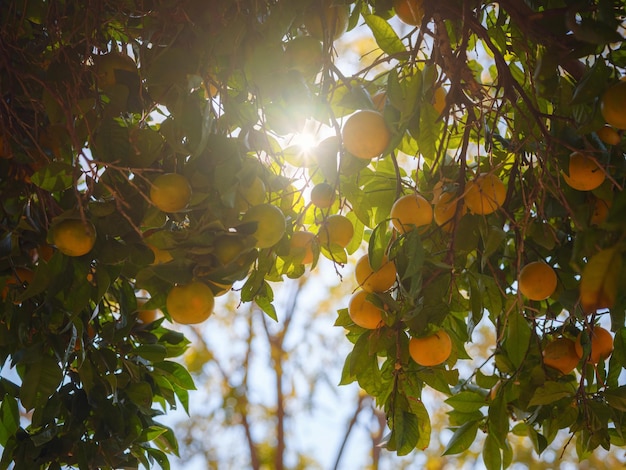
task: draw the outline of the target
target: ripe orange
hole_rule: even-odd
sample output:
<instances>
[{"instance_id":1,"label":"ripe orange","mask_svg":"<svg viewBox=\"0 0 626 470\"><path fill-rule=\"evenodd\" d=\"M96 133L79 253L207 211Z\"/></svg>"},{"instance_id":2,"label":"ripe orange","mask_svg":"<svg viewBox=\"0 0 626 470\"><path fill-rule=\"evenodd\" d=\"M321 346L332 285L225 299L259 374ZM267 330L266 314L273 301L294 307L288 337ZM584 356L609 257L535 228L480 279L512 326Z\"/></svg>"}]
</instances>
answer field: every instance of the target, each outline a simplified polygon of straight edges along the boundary
<instances>
[{"instance_id":1,"label":"ripe orange","mask_svg":"<svg viewBox=\"0 0 626 470\"><path fill-rule=\"evenodd\" d=\"M546 299L552 295L556 289L557 285L557 277L553 267L542 261L535 261L524 266L520 272L518 280L518 288L522 294L531 300L541 301Z\"/></svg>"},{"instance_id":2,"label":"ripe orange","mask_svg":"<svg viewBox=\"0 0 626 470\"><path fill-rule=\"evenodd\" d=\"M52 227L51 230L52 241L59 251L68 256L76 257L84 255L92 249L95 243L96 237L96 230L92 222L75 219L65 219Z\"/></svg>"},{"instance_id":3,"label":"ripe orange","mask_svg":"<svg viewBox=\"0 0 626 470\"><path fill-rule=\"evenodd\" d=\"M157 319L158 315L158 311L156 309L146 310L143 308L149 299L145 298L137 298L137 320L143 324L146 325L153 322Z\"/></svg>"},{"instance_id":4,"label":"ripe orange","mask_svg":"<svg viewBox=\"0 0 626 470\"><path fill-rule=\"evenodd\" d=\"M34 278L34 272L28 268L20 267L16 267L8 279L4 282L4 286L1 292L1 297L3 301L7 298L11 286L22 286L31 283Z\"/></svg>"},{"instance_id":5,"label":"ripe orange","mask_svg":"<svg viewBox=\"0 0 626 470\"><path fill-rule=\"evenodd\" d=\"M472 213L480 215L487 215L493 213L504 203L506 196L506 188L503 182L495 175L486 173L482 173L474 180L467 183L464 199L465 204Z\"/></svg>"},{"instance_id":6,"label":"ripe orange","mask_svg":"<svg viewBox=\"0 0 626 470\"><path fill-rule=\"evenodd\" d=\"M343 144L346 150L351 154L358 158L365 159L371 159L380 156L387 147L391 139L391 134L381 113L371 110L361 110L350 116L343 126L342 133Z\"/></svg>"},{"instance_id":7,"label":"ripe orange","mask_svg":"<svg viewBox=\"0 0 626 470\"><path fill-rule=\"evenodd\" d=\"M591 343L591 347L589 359L589 362L596 364L608 358L611 354L613 350L613 337L609 331L599 326L595 326L591 332L590 330ZM580 333L577 338L575 345L576 354L582 359L583 354L583 348L581 341L582 333Z\"/></svg>"},{"instance_id":8,"label":"ripe orange","mask_svg":"<svg viewBox=\"0 0 626 470\"><path fill-rule=\"evenodd\" d=\"M567 184L574 189L582 191L590 191L595 189L601 185L605 179L605 173L595 160L579 152L574 152L570 155L569 166L569 175L562 174Z\"/></svg>"},{"instance_id":9,"label":"ripe orange","mask_svg":"<svg viewBox=\"0 0 626 470\"><path fill-rule=\"evenodd\" d=\"M299 257L301 264L311 264L314 260L313 244L315 239L315 234L308 231L298 231L293 233L290 242L290 256Z\"/></svg>"},{"instance_id":10,"label":"ripe orange","mask_svg":"<svg viewBox=\"0 0 626 470\"><path fill-rule=\"evenodd\" d=\"M607 89L601 98L601 113L607 123L612 126L619 129L626 129L626 82L620 81Z\"/></svg>"},{"instance_id":11,"label":"ripe orange","mask_svg":"<svg viewBox=\"0 0 626 470\"><path fill-rule=\"evenodd\" d=\"M352 240L354 233L354 228L352 222L345 216L337 214L333 214L326 219L320 228L317 235L320 244L328 248L333 245L337 245L342 248L344 248L348 246Z\"/></svg>"},{"instance_id":12,"label":"ripe orange","mask_svg":"<svg viewBox=\"0 0 626 470\"><path fill-rule=\"evenodd\" d=\"M195 324L203 322L210 316L213 311L214 305L214 295L211 289L204 283L198 281L194 281L189 284L174 286L169 292L166 299L166 308L173 321L183 324Z\"/></svg>"},{"instance_id":13,"label":"ripe orange","mask_svg":"<svg viewBox=\"0 0 626 470\"><path fill-rule=\"evenodd\" d=\"M168 262L173 260L173 257L169 251L159 248L150 244L146 244L150 248L154 255L154 259L151 265L157 265L164 264Z\"/></svg>"},{"instance_id":14,"label":"ripe orange","mask_svg":"<svg viewBox=\"0 0 626 470\"><path fill-rule=\"evenodd\" d=\"M394 0L393 6L397 16L403 22L408 25L417 26L421 25L424 15L423 0Z\"/></svg>"},{"instance_id":15,"label":"ripe orange","mask_svg":"<svg viewBox=\"0 0 626 470\"><path fill-rule=\"evenodd\" d=\"M234 235L220 235L214 240L213 249L213 253L222 265L228 265L240 256L245 250L246 246L242 239Z\"/></svg>"},{"instance_id":16,"label":"ripe orange","mask_svg":"<svg viewBox=\"0 0 626 470\"><path fill-rule=\"evenodd\" d=\"M325 182L315 185L311 191L311 201L316 207L321 208L329 208L333 203L335 199L335 188L328 183Z\"/></svg>"},{"instance_id":17,"label":"ripe orange","mask_svg":"<svg viewBox=\"0 0 626 470\"><path fill-rule=\"evenodd\" d=\"M299 71L304 78L314 78L322 68L323 64L323 58L322 43L316 38L309 36L299 36L288 42L285 47L285 56L287 67L290 69Z\"/></svg>"},{"instance_id":18,"label":"ripe orange","mask_svg":"<svg viewBox=\"0 0 626 470\"><path fill-rule=\"evenodd\" d=\"M375 329L382 325L382 310L367 299L368 293L362 289L353 294L349 302L348 311L350 317L355 324L367 329Z\"/></svg>"},{"instance_id":19,"label":"ripe orange","mask_svg":"<svg viewBox=\"0 0 626 470\"><path fill-rule=\"evenodd\" d=\"M463 205L463 203L453 192L445 192L440 195L434 206L433 213L433 217L436 224L449 232L454 228L455 223L454 219L457 213L457 208L459 204Z\"/></svg>"},{"instance_id":20,"label":"ripe orange","mask_svg":"<svg viewBox=\"0 0 626 470\"><path fill-rule=\"evenodd\" d=\"M393 225L398 232L405 233L417 228L429 225L433 219L433 210L431 204L422 196L416 193L403 196L394 202L390 212L390 217Z\"/></svg>"},{"instance_id":21,"label":"ripe orange","mask_svg":"<svg viewBox=\"0 0 626 470\"><path fill-rule=\"evenodd\" d=\"M605 125L596 132L599 138L605 143L609 145L618 145L621 141L621 136L616 130L609 126Z\"/></svg>"},{"instance_id":22,"label":"ripe orange","mask_svg":"<svg viewBox=\"0 0 626 470\"><path fill-rule=\"evenodd\" d=\"M308 10L304 20L304 25L308 33L319 41L324 41L325 37L332 42L337 39L347 31L350 12L348 5L333 5L333 0L319 0L313 3L312 7Z\"/></svg>"},{"instance_id":23,"label":"ripe orange","mask_svg":"<svg viewBox=\"0 0 626 470\"><path fill-rule=\"evenodd\" d=\"M580 356L577 354L576 349L575 342L568 338L561 337L550 342L546 345L542 353L544 364L558 370L563 374L568 374L574 370L580 360Z\"/></svg>"},{"instance_id":24,"label":"ripe orange","mask_svg":"<svg viewBox=\"0 0 626 470\"><path fill-rule=\"evenodd\" d=\"M611 207L612 203L610 200L605 200L598 198L593 199L592 212L590 219L590 225L600 225L607 219L610 207Z\"/></svg>"},{"instance_id":25,"label":"ripe orange","mask_svg":"<svg viewBox=\"0 0 626 470\"><path fill-rule=\"evenodd\" d=\"M362 289L368 292L384 292L391 288L396 281L397 270L394 262L388 260L385 256L383 263L377 271L373 270L370 264L369 255L366 254L359 259L355 266L355 276L357 282Z\"/></svg>"},{"instance_id":26,"label":"ripe orange","mask_svg":"<svg viewBox=\"0 0 626 470\"><path fill-rule=\"evenodd\" d=\"M431 335L425 337L411 338L409 342L409 351L410 355L417 364L426 367L432 367L444 363L450 356L452 349L452 342L448 333L444 330L441 330Z\"/></svg>"},{"instance_id":27,"label":"ripe orange","mask_svg":"<svg viewBox=\"0 0 626 470\"><path fill-rule=\"evenodd\" d=\"M174 173L166 173L158 176L152 183L150 191L150 199L155 206L162 211L171 213L180 211L188 205L191 199L192 190L188 181L184 176Z\"/></svg>"},{"instance_id":28,"label":"ripe orange","mask_svg":"<svg viewBox=\"0 0 626 470\"><path fill-rule=\"evenodd\" d=\"M265 203L251 207L244 215L242 219L242 223L247 223L256 222L256 228L252 234L256 240L256 247L261 249L265 248L269 248L273 246L281 240L286 230L286 220L281 210L277 207L269 203Z\"/></svg>"}]
</instances>

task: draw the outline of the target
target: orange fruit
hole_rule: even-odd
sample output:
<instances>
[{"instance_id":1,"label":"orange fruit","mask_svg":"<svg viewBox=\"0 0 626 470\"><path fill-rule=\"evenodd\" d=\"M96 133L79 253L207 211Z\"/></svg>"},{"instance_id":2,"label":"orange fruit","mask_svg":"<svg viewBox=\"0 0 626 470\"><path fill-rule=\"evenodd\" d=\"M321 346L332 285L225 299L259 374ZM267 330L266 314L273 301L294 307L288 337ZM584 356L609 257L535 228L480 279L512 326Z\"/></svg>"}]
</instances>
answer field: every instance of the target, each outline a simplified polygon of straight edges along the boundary
<instances>
[{"instance_id":1,"label":"orange fruit","mask_svg":"<svg viewBox=\"0 0 626 470\"><path fill-rule=\"evenodd\" d=\"M313 78L319 73L323 65L323 56L322 43L316 38L309 36L299 36L288 42L285 47L285 56L287 67L290 69L299 71L304 78Z\"/></svg>"},{"instance_id":2,"label":"orange fruit","mask_svg":"<svg viewBox=\"0 0 626 470\"><path fill-rule=\"evenodd\" d=\"M626 130L626 82L621 81L608 88L601 97L601 113L607 123L612 126L618 129Z\"/></svg>"},{"instance_id":3,"label":"orange fruit","mask_svg":"<svg viewBox=\"0 0 626 470\"><path fill-rule=\"evenodd\" d=\"M308 231L298 231L294 232L290 240L290 250L289 255L299 258L301 264L311 264L314 260L313 244L315 239L315 234Z\"/></svg>"},{"instance_id":4,"label":"orange fruit","mask_svg":"<svg viewBox=\"0 0 626 470\"><path fill-rule=\"evenodd\" d=\"M506 196L506 188L503 182L495 175L486 173L482 173L474 180L469 182L466 186L466 191L464 197L465 204L472 214L487 215L493 213L504 203Z\"/></svg>"},{"instance_id":5,"label":"orange fruit","mask_svg":"<svg viewBox=\"0 0 626 470\"><path fill-rule=\"evenodd\" d=\"M333 214L326 219L320 228L317 235L320 244L328 248L333 245L337 245L342 248L344 248L348 246L352 240L354 233L354 228L352 222L345 216L337 214Z\"/></svg>"},{"instance_id":6,"label":"orange fruit","mask_svg":"<svg viewBox=\"0 0 626 470\"><path fill-rule=\"evenodd\" d=\"M158 315L158 311L155 309L148 310L142 309L149 299L145 298L137 298L137 320L145 325L153 322L157 319Z\"/></svg>"},{"instance_id":7,"label":"orange fruit","mask_svg":"<svg viewBox=\"0 0 626 470\"><path fill-rule=\"evenodd\" d=\"M435 333L425 337L411 338L409 342L409 351L410 355L417 364L426 367L436 366L445 362L450 356L452 349L452 342L448 333L444 330L440 330Z\"/></svg>"},{"instance_id":8,"label":"orange fruit","mask_svg":"<svg viewBox=\"0 0 626 470\"><path fill-rule=\"evenodd\" d=\"M355 266L355 276L357 282L362 289L368 292L384 292L391 288L396 281L397 270L394 262L389 260L385 257L382 264L378 270L374 271L371 267L368 254L361 257L357 262Z\"/></svg>"},{"instance_id":9,"label":"orange fruit","mask_svg":"<svg viewBox=\"0 0 626 470\"><path fill-rule=\"evenodd\" d=\"M438 87L434 89L433 94L432 104L435 109L438 113L438 114L442 114L446 107L446 101L447 93L443 87Z\"/></svg>"},{"instance_id":10,"label":"orange fruit","mask_svg":"<svg viewBox=\"0 0 626 470\"><path fill-rule=\"evenodd\" d=\"M265 203L254 206L247 210L242 219L242 223L249 223L256 222L255 230L252 234L256 240L256 247L261 249L265 248L269 248L273 246L281 240L286 230L286 220L281 210L277 207L269 203Z\"/></svg>"},{"instance_id":11,"label":"orange fruit","mask_svg":"<svg viewBox=\"0 0 626 470\"><path fill-rule=\"evenodd\" d=\"M549 342L545 347L542 352L544 364L558 370L563 374L568 374L574 370L580 360L580 357L577 353L575 343L572 339L562 337Z\"/></svg>"},{"instance_id":12,"label":"orange fruit","mask_svg":"<svg viewBox=\"0 0 626 470\"><path fill-rule=\"evenodd\" d=\"M401 21L408 25L417 26L421 25L424 15L423 0L394 0L393 5L396 14Z\"/></svg>"},{"instance_id":13,"label":"orange fruit","mask_svg":"<svg viewBox=\"0 0 626 470\"><path fill-rule=\"evenodd\" d=\"M371 159L380 156L390 143L391 138L391 134L381 113L371 110L361 110L350 116L343 126L342 133L343 145L348 152L358 158L365 159Z\"/></svg>"},{"instance_id":14,"label":"orange fruit","mask_svg":"<svg viewBox=\"0 0 626 470\"><path fill-rule=\"evenodd\" d=\"M52 226L51 231L52 241L59 251L68 256L77 257L87 254L92 249L95 244L96 238L96 230L92 222L75 219L66 219Z\"/></svg>"},{"instance_id":15,"label":"orange fruit","mask_svg":"<svg viewBox=\"0 0 626 470\"><path fill-rule=\"evenodd\" d=\"M337 39L347 31L350 12L348 5L334 5L332 0L319 0L314 2L309 10L308 10L304 19L304 26L309 34L318 40L323 42L325 38L331 42Z\"/></svg>"},{"instance_id":16,"label":"orange fruit","mask_svg":"<svg viewBox=\"0 0 626 470\"><path fill-rule=\"evenodd\" d=\"M618 145L621 141L621 136L616 130L606 124L605 126L601 128L596 132L599 138L605 143L609 145Z\"/></svg>"},{"instance_id":17,"label":"orange fruit","mask_svg":"<svg viewBox=\"0 0 626 470\"><path fill-rule=\"evenodd\" d=\"M531 300L541 301L546 299L552 295L556 289L557 285L557 278L556 273L552 267L543 261L535 261L524 266L520 272L518 280L518 288L522 294Z\"/></svg>"},{"instance_id":18,"label":"orange fruit","mask_svg":"<svg viewBox=\"0 0 626 470\"><path fill-rule=\"evenodd\" d=\"M609 201L598 198L594 198L592 205L592 213L590 219L590 225L600 225L607 219L610 207L611 207L612 203L609 199Z\"/></svg>"},{"instance_id":19,"label":"orange fruit","mask_svg":"<svg viewBox=\"0 0 626 470\"><path fill-rule=\"evenodd\" d=\"M166 299L166 308L173 321L182 324L195 324L203 322L210 316L213 311L214 305L214 295L211 289L204 283L198 281L194 281L188 284L174 286L169 292Z\"/></svg>"},{"instance_id":20,"label":"orange fruit","mask_svg":"<svg viewBox=\"0 0 626 470\"><path fill-rule=\"evenodd\" d=\"M174 173L166 173L158 176L152 183L150 190L150 199L155 206L162 211L171 213L180 211L188 205L191 199L192 191L191 187L188 181L184 176Z\"/></svg>"},{"instance_id":21,"label":"orange fruit","mask_svg":"<svg viewBox=\"0 0 626 470\"><path fill-rule=\"evenodd\" d=\"M354 323L363 328L370 329L375 329L383 325L382 314L382 310L367 299L368 293L362 289L353 294L349 302L348 311L350 317Z\"/></svg>"},{"instance_id":22,"label":"orange fruit","mask_svg":"<svg viewBox=\"0 0 626 470\"><path fill-rule=\"evenodd\" d=\"M154 259L151 265L157 265L164 264L173 260L173 257L169 251L162 249L150 244L146 244L150 248L154 255Z\"/></svg>"},{"instance_id":23,"label":"orange fruit","mask_svg":"<svg viewBox=\"0 0 626 470\"><path fill-rule=\"evenodd\" d=\"M28 268L20 267L16 267L8 279L4 282L4 286L1 292L1 297L3 301L6 299L12 286L23 286L27 284L31 283L34 278L34 272Z\"/></svg>"},{"instance_id":24,"label":"orange fruit","mask_svg":"<svg viewBox=\"0 0 626 470\"><path fill-rule=\"evenodd\" d=\"M569 175L562 174L567 184L574 189L582 191L590 191L595 189L601 185L605 179L605 173L595 160L579 152L574 152L570 155L569 166Z\"/></svg>"},{"instance_id":25,"label":"orange fruit","mask_svg":"<svg viewBox=\"0 0 626 470\"><path fill-rule=\"evenodd\" d=\"M458 205L463 203L453 192L445 192L440 195L434 206L433 213L433 217L436 224L448 232L452 231L454 225L454 219L457 213L457 209Z\"/></svg>"},{"instance_id":26,"label":"orange fruit","mask_svg":"<svg viewBox=\"0 0 626 470\"><path fill-rule=\"evenodd\" d=\"M429 225L433 219L433 210L431 205L425 198L415 193L403 196L394 202L390 212L390 217L393 225L398 232L405 233L417 228Z\"/></svg>"},{"instance_id":27,"label":"orange fruit","mask_svg":"<svg viewBox=\"0 0 626 470\"><path fill-rule=\"evenodd\" d=\"M613 350L613 337L609 331L599 326L595 326L591 332L590 330L591 346L589 358L589 362L596 364L608 358L611 354ZM579 358L582 358L584 352L581 342L582 333L580 333L577 338L575 345L576 354L577 354Z\"/></svg>"},{"instance_id":28,"label":"orange fruit","mask_svg":"<svg viewBox=\"0 0 626 470\"><path fill-rule=\"evenodd\" d=\"M330 207L333 203L335 199L335 188L328 183L324 182L315 185L311 191L311 201L316 207L321 208L326 208Z\"/></svg>"},{"instance_id":29,"label":"orange fruit","mask_svg":"<svg viewBox=\"0 0 626 470\"><path fill-rule=\"evenodd\" d=\"M241 238L235 235L220 235L214 240L213 249L213 253L222 265L227 265L234 261L244 252L246 248L245 244Z\"/></svg>"}]
</instances>

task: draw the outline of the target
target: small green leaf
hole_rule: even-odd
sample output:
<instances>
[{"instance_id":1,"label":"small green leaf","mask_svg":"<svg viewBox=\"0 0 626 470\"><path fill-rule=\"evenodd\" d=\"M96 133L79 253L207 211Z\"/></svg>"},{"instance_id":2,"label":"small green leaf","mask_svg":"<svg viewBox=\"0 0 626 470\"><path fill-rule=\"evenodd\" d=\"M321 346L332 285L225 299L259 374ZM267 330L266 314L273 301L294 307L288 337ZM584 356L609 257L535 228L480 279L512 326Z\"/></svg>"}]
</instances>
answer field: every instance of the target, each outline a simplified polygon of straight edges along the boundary
<instances>
[{"instance_id":1,"label":"small green leaf","mask_svg":"<svg viewBox=\"0 0 626 470\"><path fill-rule=\"evenodd\" d=\"M491 432L486 436L483 451L483 460L487 469L488 470L500 470L502 461L500 448L499 447L497 441Z\"/></svg>"},{"instance_id":2,"label":"small green leaf","mask_svg":"<svg viewBox=\"0 0 626 470\"><path fill-rule=\"evenodd\" d=\"M531 330L524 316L518 311L514 311L510 313L507 328L506 345L507 355L515 367L519 367L522 363L526 355L528 348L531 335Z\"/></svg>"},{"instance_id":3,"label":"small green leaf","mask_svg":"<svg viewBox=\"0 0 626 470\"><path fill-rule=\"evenodd\" d=\"M71 187L74 180L73 176L74 172L74 168L67 163L55 161L36 171L31 177L31 181L42 189L53 192L62 191Z\"/></svg>"},{"instance_id":4,"label":"small green leaf","mask_svg":"<svg viewBox=\"0 0 626 470\"><path fill-rule=\"evenodd\" d=\"M5 394L0 405L0 446L5 447L10 437L13 436L19 427L20 420L17 400L13 397L7 394Z\"/></svg>"},{"instance_id":5,"label":"small green leaf","mask_svg":"<svg viewBox=\"0 0 626 470\"><path fill-rule=\"evenodd\" d=\"M479 421L472 421L464 424L456 429L453 435L447 445L442 455L453 455L461 453L467 450L474 441L475 440L479 424Z\"/></svg>"},{"instance_id":6,"label":"small green leaf","mask_svg":"<svg viewBox=\"0 0 626 470\"><path fill-rule=\"evenodd\" d=\"M378 45L384 52L390 55L399 54L406 52L406 48L392 27L382 18L371 13L370 15L364 15L365 22L371 30Z\"/></svg>"},{"instance_id":7,"label":"small green leaf","mask_svg":"<svg viewBox=\"0 0 626 470\"><path fill-rule=\"evenodd\" d=\"M479 394L471 391L462 391L445 400L445 402L456 410L467 413L474 412L487 405L485 396Z\"/></svg>"}]
</instances>

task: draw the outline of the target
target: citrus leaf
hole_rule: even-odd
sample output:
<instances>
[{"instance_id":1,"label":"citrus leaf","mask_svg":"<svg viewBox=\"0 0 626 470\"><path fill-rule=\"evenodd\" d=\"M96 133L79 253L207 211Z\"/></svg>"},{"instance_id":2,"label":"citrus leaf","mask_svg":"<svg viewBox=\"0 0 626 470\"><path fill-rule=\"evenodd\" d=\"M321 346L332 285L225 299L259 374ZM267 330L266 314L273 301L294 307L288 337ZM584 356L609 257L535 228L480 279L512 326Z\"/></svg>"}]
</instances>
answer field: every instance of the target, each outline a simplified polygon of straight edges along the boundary
<instances>
[{"instance_id":1,"label":"citrus leaf","mask_svg":"<svg viewBox=\"0 0 626 470\"><path fill-rule=\"evenodd\" d=\"M7 394L5 394L0 405L0 446L5 447L10 437L13 436L19 427L20 422L18 406L17 400L13 397Z\"/></svg>"},{"instance_id":2,"label":"citrus leaf","mask_svg":"<svg viewBox=\"0 0 626 470\"><path fill-rule=\"evenodd\" d=\"M371 30L378 45L383 51L390 55L392 55L406 52L406 48L391 26L382 18L375 15L372 14L364 16L365 22Z\"/></svg>"},{"instance_id":3,"label":"citrus leaf","mask_svg":"<svg viewBox=\"0 0 626 470\"><path fill-rule=\"evenodd\" d=\"M529 406L545 405L553 403L563 398L572 396L575 394L575 390L572 384L559 382L549 381L544 384L544 385L537 388L530 401Z\"/></svg>"},{"instance_id":4,"label":"citrus leaf","mask_svg":"<svg viewBox=\"0 0 626 470\"><path fill-rule=\"evenodd\" d=\"M445 400L448 405L452 406L455 410L468 413L478 410L487 404L484 396L472 391L462 391Z\"/></svg>"},{"instance_id":5,"label":"citrus leaf","mask_svg":"<svg viewBox=\"0 0 626 470\"><path fill-rule=\"evenodd\" d=\"M452 455L461 453L468 449L475 440L479 424L479 421L470 421L457 428L447 445L442 455Z\"/></svg>"},{"instance_id":6,"label":"citrus leaf","mask_svg":"<svg viewBox=\"0 0 626 470\"><path fill-rule=\"evenodd\" d=\"M591 257L585 266L581 275L580 290L580 300L584 312L589 313L596 311L603 308L610 308L614 305L617 295L619 276L622 266L622 260L621 255L616 248L609 248L600 251Z\"/></svg>"},{"instance_id":7,"label":"citrus leaf","mask_svg":"<svg viewBox=\"0 0 626 470\"><path fill-rule=\"evenodd\" d=\"M483 459L487 470L499 470L501 467L501 461L502 461L500 449L498 445L497 441L493 434L490 432L486 437L483 450Z\"/></svg>"},{"instance_id":8,"label":"citrus leaf","mask_svg":"<svg viewBox=\"0 0 626 470\"><path fill-rule=\"evenodd\" d=\"M527 352L531 334L530 327L520 311L515 311L510 314L508 323L506 344L507 354L509 358L516 368L522 364Z\"/></svg>"}]
</instances>

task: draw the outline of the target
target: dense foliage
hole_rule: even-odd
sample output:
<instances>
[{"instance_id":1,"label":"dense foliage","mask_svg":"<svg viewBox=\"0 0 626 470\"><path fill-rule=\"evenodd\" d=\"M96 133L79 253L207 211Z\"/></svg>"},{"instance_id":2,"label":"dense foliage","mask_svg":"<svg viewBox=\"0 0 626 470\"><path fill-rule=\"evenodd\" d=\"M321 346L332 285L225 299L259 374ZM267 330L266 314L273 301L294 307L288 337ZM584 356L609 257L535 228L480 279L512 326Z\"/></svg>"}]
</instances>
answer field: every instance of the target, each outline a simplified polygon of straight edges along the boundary
<instances>
[{"instance_id":1,"label":"dense foliage","mask_svg":"<svg viewBox=\"0 0 626 470\"><path fill-rule=\"evenodd\" d=\"M390 433L385 447L402 455L429 446L430 420L420 397L425 386L445 393L455 431L445 453L463 453L481 430L486 436L483 458L488 468L508 467L513 458L507 435L526 435L540 454L563 428L573 435L580 459L599 447L623 446L626 411L624 257L626 86L620 79L626 63L622 1L373 1L143 0L79 2L32 0L0 3L0 279L3 285L0 319L0 353L7 375L0 379L0 468L114 468L167 463L167 454L177 451L176 437L157 417L178 403L186 408L193 381L184 367L174 360L189 344L183 335L142 314L155 308L179 323L209 322L215 296L236 285L242 302L254 302L276 321L271 283L307 275L321 255L341 265L365 245L368 255L353 308L339 310L336 323L355 346L346 360L341 383L357 382L384 409ZM359 72L344 76L332 42L363 23L378 45ZM464 345L483 339L473 329L484 320L497 332L489 360L472 364ZM324 139L308 152L290 142L306 128L320 129ZM391 269L390 283L372 277Z\"/></svg>"}]
</instances>

